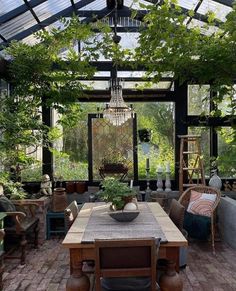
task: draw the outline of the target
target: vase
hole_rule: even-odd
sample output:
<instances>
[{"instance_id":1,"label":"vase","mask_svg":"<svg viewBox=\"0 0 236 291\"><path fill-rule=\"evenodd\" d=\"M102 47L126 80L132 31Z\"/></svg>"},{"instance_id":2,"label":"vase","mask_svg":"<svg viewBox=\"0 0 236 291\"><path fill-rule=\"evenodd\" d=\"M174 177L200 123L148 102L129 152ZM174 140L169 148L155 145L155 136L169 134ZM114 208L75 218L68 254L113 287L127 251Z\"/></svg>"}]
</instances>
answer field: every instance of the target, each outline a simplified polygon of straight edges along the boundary
<instances>
[{"instance_id":1,"label":"vase","mask_svg":"<svg viewBox=\"0 0 236 291\"><path fill-rule=\"evenodd\" d=\"M63 212L67 206L67 197L66 193L65 188L55 188L53 192L52 199L52 211L55 212Z\"/></svg>"},{"instance_id":2,"label":"vase","mask_svg":"<svg viewBox=\"0 0 236 291\"><path fill-rule=\"evenodd\" d=\"M222 186L222 182L220 178L217 174L216 171L214 171L212 176L209 181L209 186L211 186L212 187L220 190Z\"/></svg>"},{"instance_id":3,"label":"vase","mask_svg":"<svg viewBox=\"0 0 236 291\"><path fill-rule=\"evenodd\" d=\"M170 260L166 260L166 267L164 272L160 277L160 283L159 281L160 289L163 291L182 291L183 289L183 283L181 278L177 272L175 270L175 262Z\"/></svg>"}]
</instances>

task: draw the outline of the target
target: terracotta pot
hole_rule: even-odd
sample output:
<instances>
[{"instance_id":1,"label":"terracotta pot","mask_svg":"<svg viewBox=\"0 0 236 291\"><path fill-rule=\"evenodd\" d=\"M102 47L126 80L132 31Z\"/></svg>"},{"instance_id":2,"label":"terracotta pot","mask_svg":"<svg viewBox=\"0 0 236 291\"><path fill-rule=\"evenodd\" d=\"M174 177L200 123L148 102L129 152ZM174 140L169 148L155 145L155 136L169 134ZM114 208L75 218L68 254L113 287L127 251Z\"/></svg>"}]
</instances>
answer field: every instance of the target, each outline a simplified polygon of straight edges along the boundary
<instances>
[{"instance_id":1,"label":"terracotta pot","mask_svg":"<svg viewBox=\"0 0 236 291\"><path fill-rule=\"evenodd\" d=\"M75 182L66 182L66 192L68 193L72 193L76 192L75 186Z\"/></svg>"},{"instance_id":2,"label":"terracotta pot","mask_svg":"<svg viewBox=\"0 0 236 291\"><path fill-rule=\"evenodd\" d=\"M84 182L75 182L75 191L80 194L84 194L82 193L86 192L87 188L86 190L86 183Z\"/></svg>"},{"instance_id":3,"label":"terracotta pot","mask_svg":"<svg viewBox=\"0 0 236 291\"><path fill-rule=\"evenodd\" d=\"M166 266L165 271L160 277L160 283L159 281L160 289L163 291L182 291L183 289L183 283L181 278L179 275L175 270L175 263L174 261L166 260Z\"/></svg>"},{"instance_id":4,"label":"terracotta pot","mask_svg":"<svg viewBox=\"0 0 236 291\"><path fill-rule=\"evenodd\" d=\"M65 188L55 188L53 192L52 201L52 211L55 212L63 212L67 206L67 197L66 193Z\"/></svg>"}]
</instances>

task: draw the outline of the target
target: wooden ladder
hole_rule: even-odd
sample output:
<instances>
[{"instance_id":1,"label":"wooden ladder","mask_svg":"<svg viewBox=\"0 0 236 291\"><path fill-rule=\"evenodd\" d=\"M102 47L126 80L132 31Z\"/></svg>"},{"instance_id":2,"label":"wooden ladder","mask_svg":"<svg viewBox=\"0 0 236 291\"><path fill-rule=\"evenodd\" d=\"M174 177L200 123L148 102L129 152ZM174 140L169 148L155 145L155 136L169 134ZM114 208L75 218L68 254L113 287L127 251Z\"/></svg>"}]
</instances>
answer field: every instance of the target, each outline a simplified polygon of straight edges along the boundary
<instances>
[{"instance_id":1,"label":"wooden ladder","mask_svg":"<svg viewBox=\"0 0 236 291\"><path fill-rule=\"evenodd\" d=\"M180 141L180 154L179 177L179 190L181 194L185 188L201 184L205 186L205 178L204 171L203 162L201 154L200 140L201 136L199 135L179 135ZM193 179L195 182L194 184Z\"/></svg>"}]
</instances>

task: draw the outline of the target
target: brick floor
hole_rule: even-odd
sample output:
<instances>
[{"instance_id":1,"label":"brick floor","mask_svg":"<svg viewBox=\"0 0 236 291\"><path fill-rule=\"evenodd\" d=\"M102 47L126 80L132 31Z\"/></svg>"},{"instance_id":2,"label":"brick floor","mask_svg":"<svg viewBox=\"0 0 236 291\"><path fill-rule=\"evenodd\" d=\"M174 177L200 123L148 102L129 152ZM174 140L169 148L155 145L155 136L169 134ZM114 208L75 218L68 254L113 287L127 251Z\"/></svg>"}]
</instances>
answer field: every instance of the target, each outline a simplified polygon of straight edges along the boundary
<instances>
[{"instance_id":1,"label":"brick floor","mask_svg":"<svg viewBox=\"0 0 236 291\"><path fill-rule=\"evenodd\" d=\"M65 290L66 282L69 275L69 256L68 251L61 246L61 239L52 239L45 242L38 250L32 249L28 249L27 256L27 263L23 266L19 265L19 260L5 260L5 271L3 277L3 282L4 286L3 291L56 291ZM212 254L211 244L207 243L191 242L188 251L188 263L186 268L181 270L180 274L184 282L184 291L224 291L236 290L236 251L221 242L216 242L216 255Z\"/></svg>"}]
</instances>

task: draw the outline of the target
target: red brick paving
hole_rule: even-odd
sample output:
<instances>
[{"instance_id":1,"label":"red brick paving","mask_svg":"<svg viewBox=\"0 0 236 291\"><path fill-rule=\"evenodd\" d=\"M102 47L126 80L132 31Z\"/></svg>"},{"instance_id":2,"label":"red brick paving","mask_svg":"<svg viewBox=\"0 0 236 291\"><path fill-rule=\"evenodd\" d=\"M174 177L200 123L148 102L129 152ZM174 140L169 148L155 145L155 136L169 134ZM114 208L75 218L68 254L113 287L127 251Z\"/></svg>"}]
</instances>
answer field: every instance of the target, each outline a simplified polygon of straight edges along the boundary
<instances>
[{"instance_id":1,"label":"red brick paving","mask_svg":"<svg viewBox=\"0 0 236 291\"><path fill-rule=\"evenodd\" d=\"M61 246L61 239L52 239L47 241L37 250L33 249L29 249L27 253L27 264L21 267L18 260L5 260L5 271L3 277L4 291L56 291L65 290L66 282L69 275L69 256L68 251ZM184 291L224 291L236 290L236 251L221 242L216 242L216 255L212 254L211 243L203 243L195 242L190 244L188 251L188 266L179 272L184 282Z\"/></svg>"}]
</instances>

